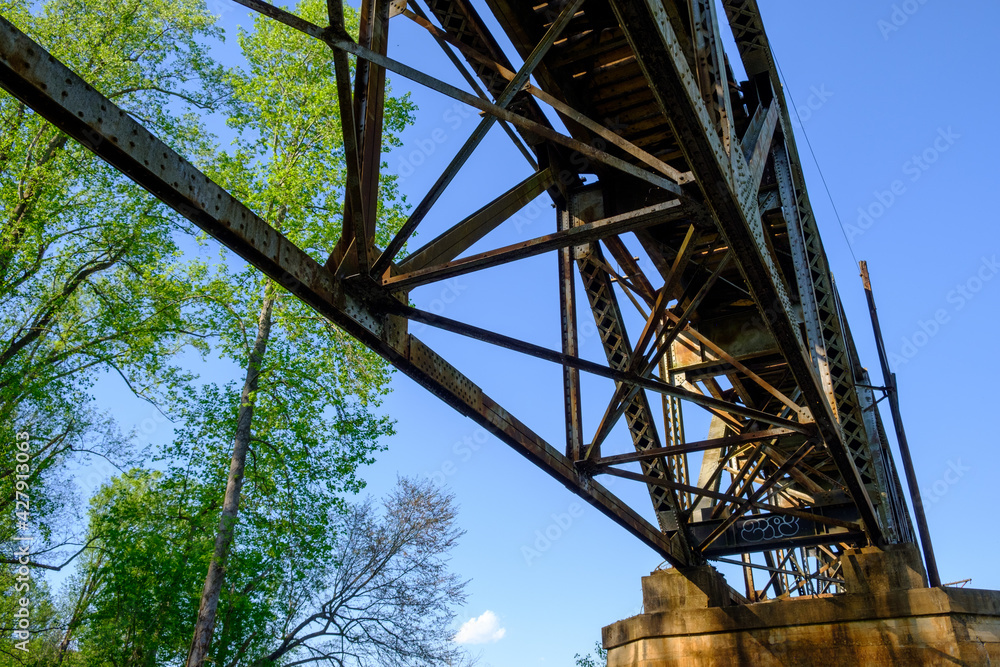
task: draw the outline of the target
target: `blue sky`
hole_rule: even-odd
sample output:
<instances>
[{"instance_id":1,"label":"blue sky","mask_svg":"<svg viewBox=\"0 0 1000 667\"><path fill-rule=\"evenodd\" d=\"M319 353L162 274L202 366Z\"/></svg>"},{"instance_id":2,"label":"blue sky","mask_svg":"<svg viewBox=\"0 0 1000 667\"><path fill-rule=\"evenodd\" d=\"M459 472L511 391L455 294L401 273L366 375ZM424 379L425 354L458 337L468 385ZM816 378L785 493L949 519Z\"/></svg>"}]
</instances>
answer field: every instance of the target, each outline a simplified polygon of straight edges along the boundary
<instances>
[{"instance_id":1,"label":"blue sky","mask_svg":"<svg viewBox=\"0 0 1000 667\"><path fill-rule=\"evenodd\" d=\"M997 183L1000 141L991 121L998 98L990 63L1000 5L983 0L846 1L834 4L759 0L774 51L802 120L796 131L814 207L861 357L878 384L879 372L864 296L853 257L869 261L887 347L894 357L902 408L944 582L972 578L974 587L1000 589L995 567L997 539L990 521L992 473L1000 462L997 437L985 417L996 414L990 387L1000 368L994 345L1000 292L1000 231L991 198ZM464 634L489 640L469 647L488 665L566 665L600 638L600 627L640 612L639 579L662 563L657 555L503 444L398 373L383 409L398 421L387 453L366 472L370 492L377 495L391 487L398 475L435 477L449 486L461 506L460 521L467 533L452 562L456 571L470 580L469 600L459 620L480 619ZM412 299L421 307L551 347L559 346L555 256L544 256L415 290ZM557 448L562 442L562 403L559 368L418 326L413 331ZM474 128L479 116L454 107L455 102L393 77L394 93L411 90L420 109L403 147L386 158L412 204L417 202ZM496 127L420 229L419 245L528 175L527 164ZM459 85L460 79L427 35L399 17L390 26L390 55ZM554 231L555 212L542 198L472 250L494 247ZM122 400L121 390L103 382L101 400L114 408L125 426L137 425L143 438L168 438L147 404ZM584 412L593 423L610 397L610 385L590 380L584 387ZM645 490L621 479L609 486L648 513ZM213 0L227 28L250 23L241 9ZM807 134L851 242L849 248L802 133ZM706 421L688 408L688 438L703 438ZM599 342L584 331L583 356L600 359ZM102 474L96 470L80 480L88 487Z\"/></svg>"}]
</instances>

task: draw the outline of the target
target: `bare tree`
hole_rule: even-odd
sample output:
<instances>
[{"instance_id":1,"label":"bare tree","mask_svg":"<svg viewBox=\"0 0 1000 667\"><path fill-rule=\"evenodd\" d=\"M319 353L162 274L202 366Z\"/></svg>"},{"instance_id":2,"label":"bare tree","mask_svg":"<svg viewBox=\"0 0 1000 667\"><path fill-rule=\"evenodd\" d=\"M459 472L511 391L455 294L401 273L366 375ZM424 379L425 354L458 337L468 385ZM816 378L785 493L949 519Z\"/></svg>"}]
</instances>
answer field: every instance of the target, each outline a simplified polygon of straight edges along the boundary
<instances>
[{"instance_id":1,"label":"bare tree","mask_svg":"<svg viewBox=\"0 0 1000 667\"><path fill-rule=\"evenodd\" d=\"M468 665L469 657L452 641L454 609L464 603L466 583L448 570L448 555L464 532L455 527L456 510L453 497L428 482L401 478L383 503L381 514L370 499L351 508L343 525L327 576L311 593L303 594L290 604L291 613L279 648L254 663L259 667L281 661L282 665L325 664L341 667L408 667L412 665Z\"/></svg>"}]
</instances>

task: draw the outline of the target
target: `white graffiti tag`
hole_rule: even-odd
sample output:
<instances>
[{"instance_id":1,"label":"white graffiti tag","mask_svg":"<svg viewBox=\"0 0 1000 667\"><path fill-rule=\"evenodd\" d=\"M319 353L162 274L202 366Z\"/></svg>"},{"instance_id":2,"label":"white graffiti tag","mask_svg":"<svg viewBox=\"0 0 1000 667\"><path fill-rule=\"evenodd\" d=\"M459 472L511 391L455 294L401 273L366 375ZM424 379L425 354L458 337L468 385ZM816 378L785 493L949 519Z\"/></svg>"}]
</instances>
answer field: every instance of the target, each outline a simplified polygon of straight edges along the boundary
<instances>
[{"instance_id":1,"label":"white graffiti tag","mask_svg":"<svg viewBox=\"0 0 1000 667\"><path fill-rule=\"evenodd\" d=\"M799 532L799 521L798 517L782 516L770 516L748 519L743 523L741 531L741 539L750 542L758 542L793 536Z\"/></svg>"}]
</instances>

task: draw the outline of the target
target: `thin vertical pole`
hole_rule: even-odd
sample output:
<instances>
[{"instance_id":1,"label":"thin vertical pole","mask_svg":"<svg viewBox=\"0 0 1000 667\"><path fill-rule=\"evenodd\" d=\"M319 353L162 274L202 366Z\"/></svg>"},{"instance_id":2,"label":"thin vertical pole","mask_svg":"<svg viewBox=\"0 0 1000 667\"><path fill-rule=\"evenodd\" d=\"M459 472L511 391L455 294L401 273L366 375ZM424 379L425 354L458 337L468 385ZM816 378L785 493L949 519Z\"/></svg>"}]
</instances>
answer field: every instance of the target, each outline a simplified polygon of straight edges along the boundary
<instances>
[{"instance_id":1,"label":"thin vertical pole","mask_svg":"<svg viewBox=\"0 0 1000 667\"><path fill-rule=\"evenodd\" d=\"M878 352L901 457L913 506L929 581L931 587L939 587L941 583L917 480L902 420L898 402L898 393L895 374L890 371L879 322L866 262L862 261L860 265L862 277L870 312Z\"/></svg>"}]
</instances>

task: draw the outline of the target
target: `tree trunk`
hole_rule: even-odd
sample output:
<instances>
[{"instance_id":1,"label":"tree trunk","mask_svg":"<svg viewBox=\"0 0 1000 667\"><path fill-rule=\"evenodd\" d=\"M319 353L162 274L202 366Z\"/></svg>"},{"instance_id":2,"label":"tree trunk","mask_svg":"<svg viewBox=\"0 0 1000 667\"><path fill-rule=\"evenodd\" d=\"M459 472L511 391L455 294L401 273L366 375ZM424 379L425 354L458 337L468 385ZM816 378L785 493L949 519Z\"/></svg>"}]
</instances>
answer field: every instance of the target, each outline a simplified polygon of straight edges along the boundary
<instances>
[{"instance_id":1,"label":"tree trunk","mask_svg":"<svg viewBox=\"0 0 1000 667\"><path fill-rule=\"evenodd\" d=\"M73 634L82 622L86 610L99 586L100 570L103 563L103 552L98 552L95 563L91 564L84 581L81 586L81 590L62 639L58 647L56 667L61 666L68 650Z\"/></svg>"},{"instance_id":2,"label":"tree trunk","mask_svg":"<svg viewBox=\"0 0 1000 667\"><path fill-rule=\"evenodd\" d=\"M220 594L224 579L226 563L231 550L243 480L245 462L251 436L254 397L258 388L259 375L270 332L272 313L276 291L273 282L268 281L259 318L256 340L248 362L245 382L242 392L230 469L214 550L204 585L198 616L186 665L190 667L203 667L211 644Z\"/></svg>"}]
</instances>

